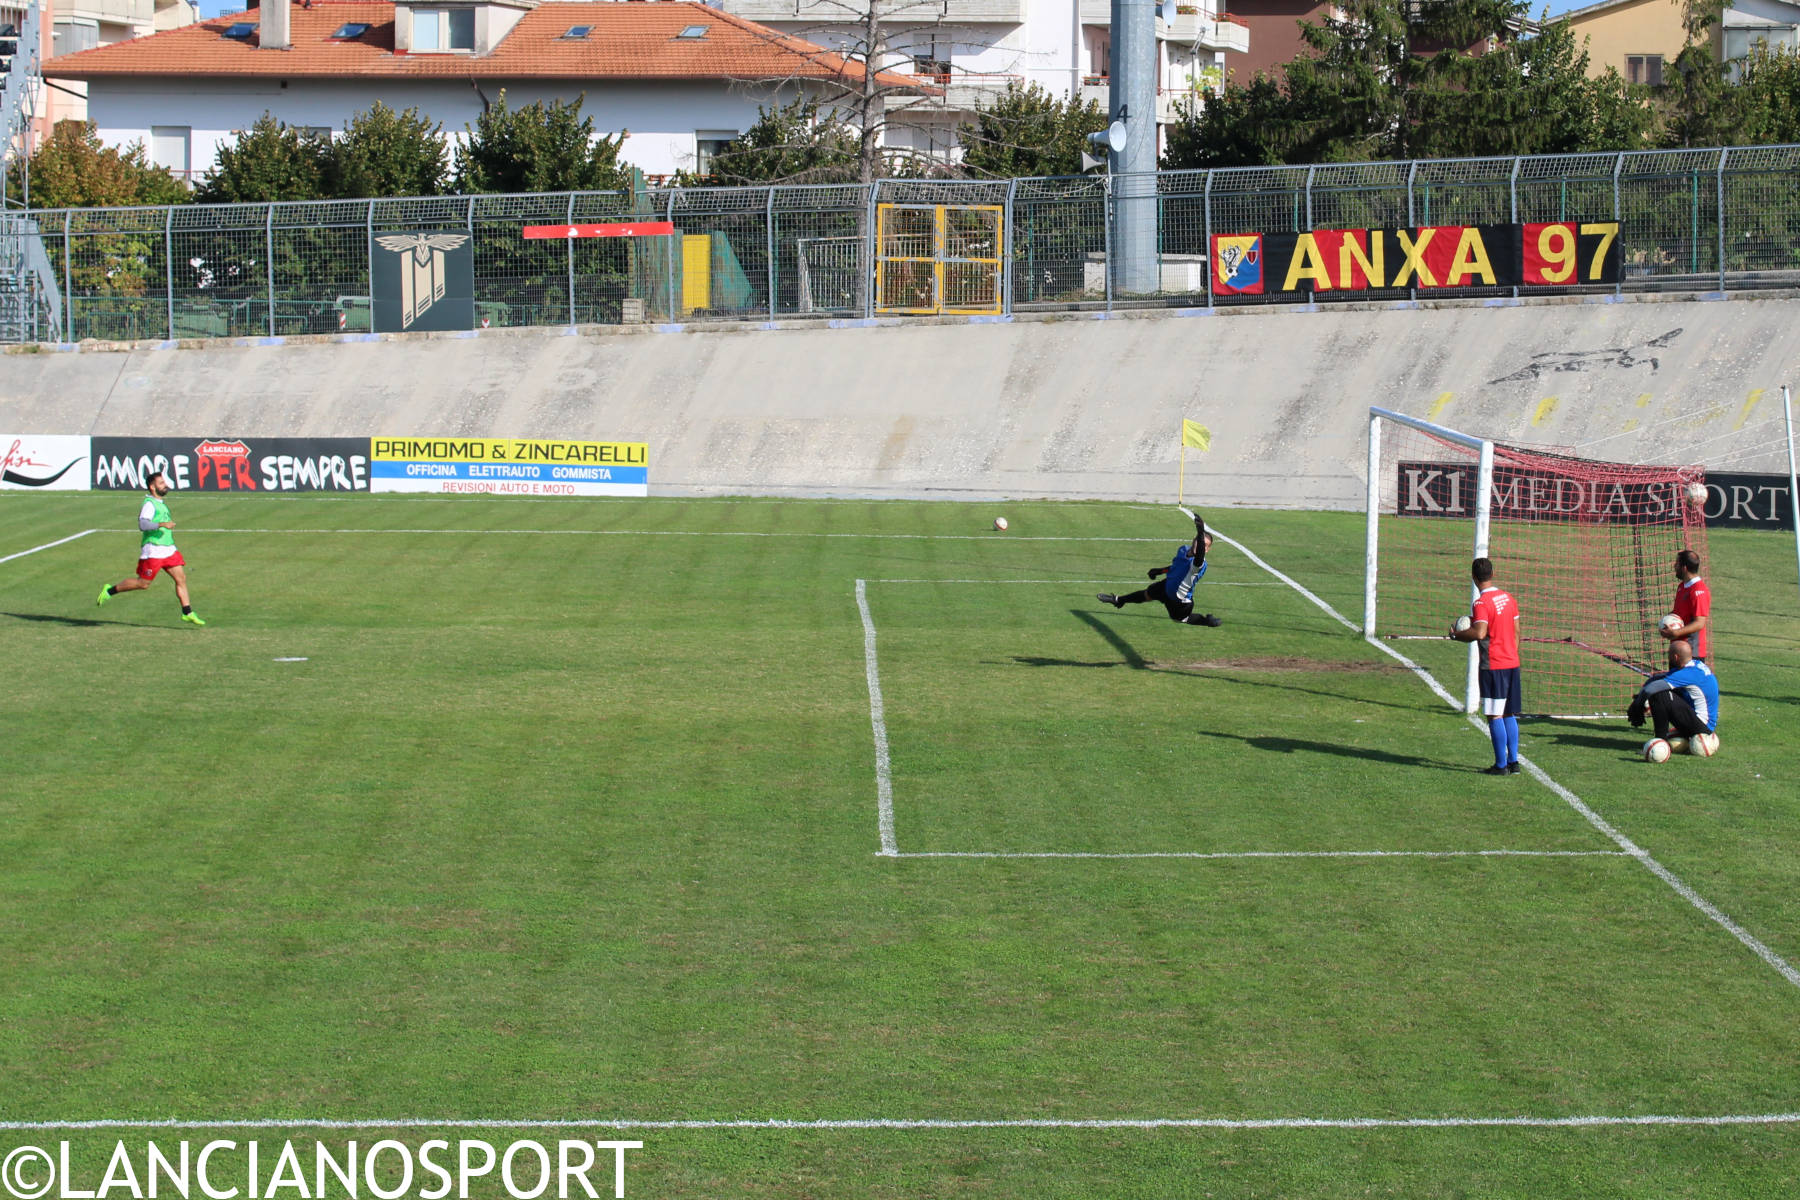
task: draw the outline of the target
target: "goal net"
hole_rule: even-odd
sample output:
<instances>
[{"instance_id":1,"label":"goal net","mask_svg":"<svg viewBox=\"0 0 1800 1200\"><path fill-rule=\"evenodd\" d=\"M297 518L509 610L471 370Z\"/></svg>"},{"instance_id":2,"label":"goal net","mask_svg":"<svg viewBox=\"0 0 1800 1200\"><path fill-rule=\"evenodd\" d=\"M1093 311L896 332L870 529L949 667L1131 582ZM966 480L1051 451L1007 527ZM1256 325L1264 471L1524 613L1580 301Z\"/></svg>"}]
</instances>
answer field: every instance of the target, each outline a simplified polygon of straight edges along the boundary
<instances>
[{"instance_id":1,"label":"goal net","mask_svg":"<svg viewBox=\"0 0 1800 1200\"><path fill-rule=\"evenodd\" d=\"M1688 486L1705 481L1701 468L1602 462L1552 450L1494 442L1372 407L1369 438L1364 633L1373 639L1433 639L1438 648L1419 647L1422 665L1462 674L1465 706L1476 709L1476 650L1445 639L1450 621L1470 608L1470 559L1486 555L1495 563L1495 582L1519 600L1525 706L1532 715L1586 716L1622 712L1645 674L1665 668L1665 643L1655 630L1675 593L1674 558L1683 547L1706 553L1703 505L1692 502Z\"/></svg>"}]
</instances>

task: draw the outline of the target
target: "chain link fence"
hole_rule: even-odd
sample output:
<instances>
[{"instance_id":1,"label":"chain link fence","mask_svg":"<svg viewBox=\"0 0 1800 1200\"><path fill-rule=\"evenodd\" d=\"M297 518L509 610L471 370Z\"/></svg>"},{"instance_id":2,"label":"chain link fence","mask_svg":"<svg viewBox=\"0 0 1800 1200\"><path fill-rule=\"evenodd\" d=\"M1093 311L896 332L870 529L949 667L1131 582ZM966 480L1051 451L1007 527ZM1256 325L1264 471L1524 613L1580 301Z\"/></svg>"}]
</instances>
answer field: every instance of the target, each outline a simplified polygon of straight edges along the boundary
<instances>
[{"instance_id":1,"label":"chain link fence","mask_svg":"<svg viewBox=\"0 0 1800 1200\"><path fill-rule=\"evenodd\" d=\"M1657 152L1273 167L1159 173L1156 288L1130 295L1114 286L1111 234L1116 177L960 181L886 180L868 186L824 185L454 197L129 209L39 210L0 224L12 261L30 263L49 302L5 334L15 341L146 340L369 332L372 328L371 275L375 237L383 231L451 231L469 235L473 250L475 323L480 327L806 318L857 319L899 312L1000 313L1293 302L1295 295L1213 296L1209 248L1213 235L1566 221L1619 222L1620 281L1531 292L1729 291L1800 286L1800 145ZM674 232L646 236L525 239L523 227L666 221ZM1317 301L1409 298L1414 290L1390 289L1311 294ZM1433 296L1514 295L1517 288L1466 288Z\"/></svg>"}]
</instances>

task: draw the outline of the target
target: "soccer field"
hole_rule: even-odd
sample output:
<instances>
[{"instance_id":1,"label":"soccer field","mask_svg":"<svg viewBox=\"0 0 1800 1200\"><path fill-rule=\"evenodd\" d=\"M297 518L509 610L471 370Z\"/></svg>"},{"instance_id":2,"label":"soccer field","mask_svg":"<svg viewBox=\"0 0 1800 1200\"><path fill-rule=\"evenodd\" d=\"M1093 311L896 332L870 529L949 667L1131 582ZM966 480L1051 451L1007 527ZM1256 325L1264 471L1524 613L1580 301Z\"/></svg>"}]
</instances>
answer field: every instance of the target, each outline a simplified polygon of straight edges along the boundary
<instances>
[{"instance_id":1,"label":"soccer field","mask_svg":"<svg viewBox=\"0 0 1800 1200\"><path fill-rule=\"evenodd\" d=\"M1722 753L1649 766L1624 722L1526 721L1524 776L1488 778L1488 738L1402 662L1361 640L1361 515L1225 511L1197 607L1225 618L1218 630L1175 625L1154 604L1113 611L1093 593L1134 590L1192 529L1172 508L1113 504L693 500L569 501L170 496L202 630L183 626L167 580L96 609L92 595L134 563L136 498L118 494L0 498L0 625L9 666L0 805L0 1152L70 1142L75 1187L95 1187L118 1140L295 1142L635 1138L623 1181L629 1197L1790 1197L1800 1190L1800 649L1792 541L1761 533L1712 533ZM1406 641L1400 649L1460 696L1460 648ZM1445 620L1466 606L1466 575L1443 580Z\"/></svg>"}]
</instances>

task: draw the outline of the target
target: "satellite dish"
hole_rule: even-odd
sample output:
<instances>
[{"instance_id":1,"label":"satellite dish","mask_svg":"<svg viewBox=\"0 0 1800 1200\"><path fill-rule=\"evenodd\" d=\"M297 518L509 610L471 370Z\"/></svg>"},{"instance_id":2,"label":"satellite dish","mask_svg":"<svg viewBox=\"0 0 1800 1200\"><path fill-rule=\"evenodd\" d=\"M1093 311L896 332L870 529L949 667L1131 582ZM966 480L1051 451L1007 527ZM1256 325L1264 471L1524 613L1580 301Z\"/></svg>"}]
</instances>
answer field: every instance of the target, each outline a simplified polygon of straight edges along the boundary
<instances>
[{"instance_id":1,"label":"satellite dish","mask_svg":"<svg viewBox=\"0 0 1800 1200\"><path fill-rule=\"evenodd\" d=\"M1166 24L1173 24L1177 15L1177 9L1175 0L1160 0L1156 16Z\"/></svg>"}]
</instances>

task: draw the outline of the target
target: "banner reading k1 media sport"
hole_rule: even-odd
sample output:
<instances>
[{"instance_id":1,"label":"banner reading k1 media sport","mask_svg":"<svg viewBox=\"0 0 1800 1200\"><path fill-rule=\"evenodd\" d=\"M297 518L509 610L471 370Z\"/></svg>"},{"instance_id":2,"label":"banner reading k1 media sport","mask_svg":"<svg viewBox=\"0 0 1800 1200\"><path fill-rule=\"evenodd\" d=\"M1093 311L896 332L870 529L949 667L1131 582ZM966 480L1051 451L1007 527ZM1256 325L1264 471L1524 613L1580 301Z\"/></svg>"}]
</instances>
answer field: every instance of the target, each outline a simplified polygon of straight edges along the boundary
<instances>
[{"instance_id":1,"label":"banner reading k1 media sport","mask_svg":"<svg viewBox=\"0 0 1800 1200\"><path fill-rule=\"evenodd\" d=\"M1215 295L1267 295L1408 288L1421 290L1488 287L1561 287L1614 284L1619 278L1621 256L1618 222L1556 222L1525 224L1418 227L1407 229L1316 230L1298 233L1251 233L1212 235L1212 290Z\"/></svg>"},{"instance_id":2,"label":"banner reading k1 media sport","mask_svg":"<svg viewBox=\"0 0 1800 1200\"><path fill-rule=\"evenodd\" d=\"M150 474L161 470L175 490L269 492L327 491L369 491L369 438L156 438L95 436L91 438L93 490L142 490Z\"/></svg>"},{"instance_id":3,"label":"banner reading k1 media sport","mask_svg":"<svg viewBox=\"0 0 1800 1200\"><path fill-rule=\"evenodd\" d=\"M647 496L647 444L638 443L519 439L376 437L371 442L371 491L498 494L525 496Z\"/></svg>"}]
</instances>

